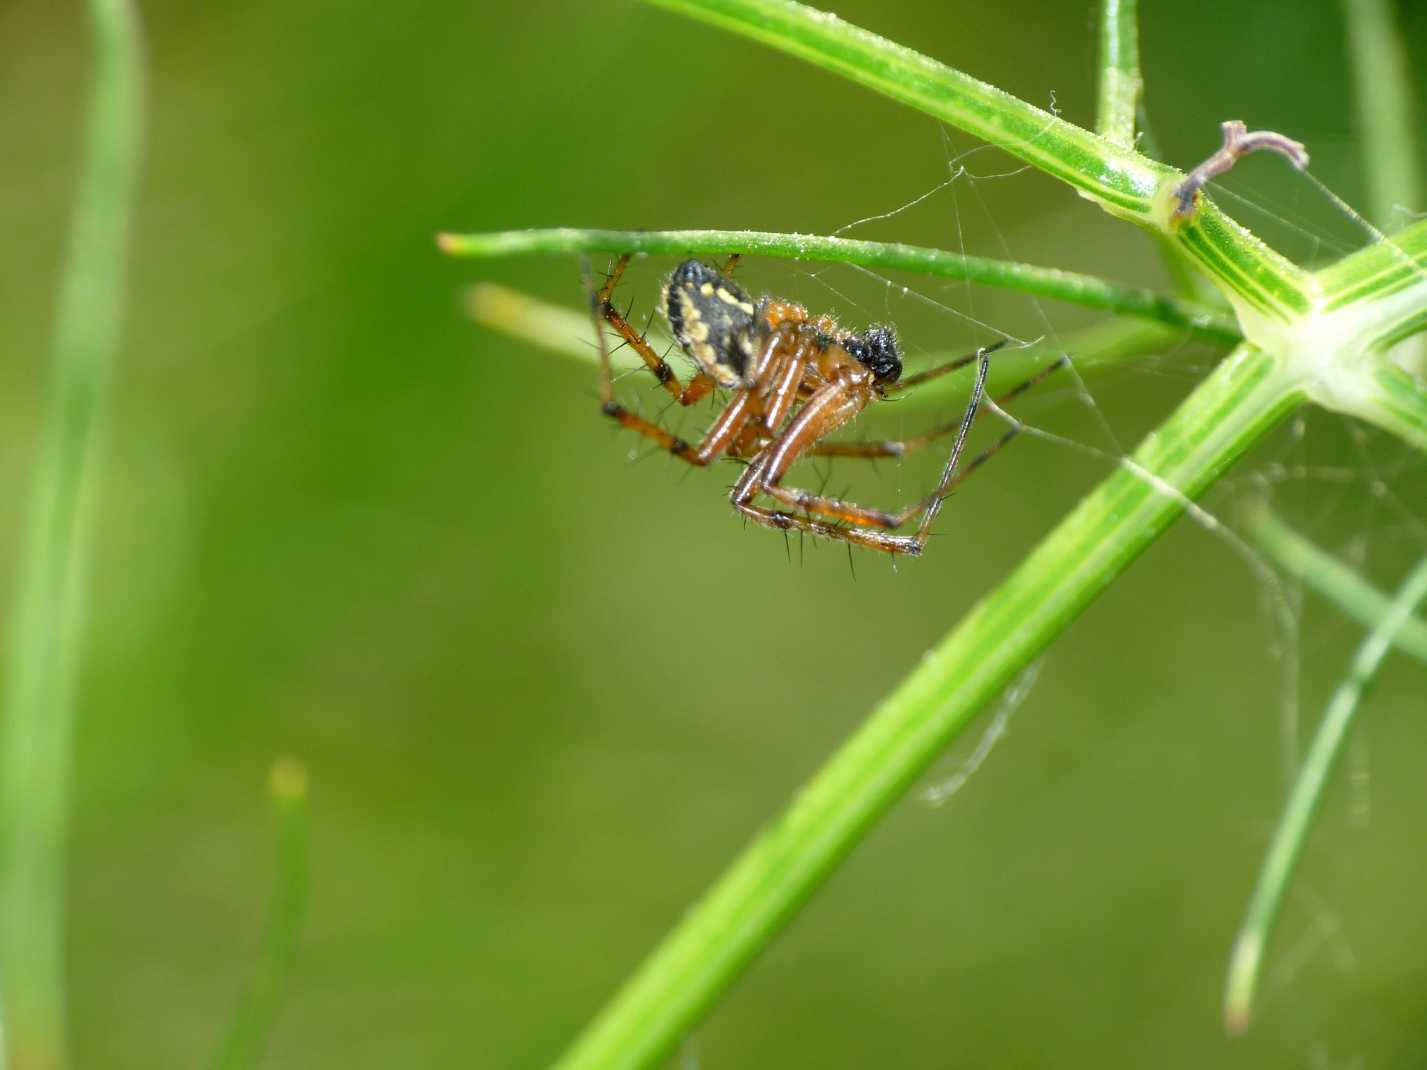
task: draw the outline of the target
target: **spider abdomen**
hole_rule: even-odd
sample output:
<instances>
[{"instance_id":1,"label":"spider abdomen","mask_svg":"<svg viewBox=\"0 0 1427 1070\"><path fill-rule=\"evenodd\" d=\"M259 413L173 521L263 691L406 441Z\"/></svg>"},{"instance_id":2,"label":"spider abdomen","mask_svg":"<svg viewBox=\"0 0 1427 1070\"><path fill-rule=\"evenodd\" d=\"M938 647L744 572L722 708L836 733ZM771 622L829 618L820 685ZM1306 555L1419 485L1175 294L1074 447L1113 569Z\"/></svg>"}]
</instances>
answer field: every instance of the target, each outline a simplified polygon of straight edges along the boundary
<instances>
[{"instance_id":1,"label":"spider abdomen","mask_svg":"<svg viewBox=\"0 0 1427 1070\"><path fill-rule=\"evenodd\" d=\"M701 261L690 259L678 266L662 289L660 308L678 344L703 372L722 386L732 389L742 385L752 354L756 307L750 296L730 279Z\"/></svg>"}]
</instances>

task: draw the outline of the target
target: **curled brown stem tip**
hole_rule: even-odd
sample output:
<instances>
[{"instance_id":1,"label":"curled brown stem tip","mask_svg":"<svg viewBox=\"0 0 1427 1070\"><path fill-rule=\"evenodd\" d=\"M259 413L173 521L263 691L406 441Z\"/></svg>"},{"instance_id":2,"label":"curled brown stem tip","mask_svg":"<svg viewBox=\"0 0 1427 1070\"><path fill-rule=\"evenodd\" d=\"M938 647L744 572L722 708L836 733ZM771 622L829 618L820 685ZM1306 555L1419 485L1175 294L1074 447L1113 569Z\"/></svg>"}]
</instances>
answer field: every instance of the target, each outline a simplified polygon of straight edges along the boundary
<instances>
[{"instance_id":1,"label":"curled brown stem tip","mask_svg":"<svg viewBox=\"0 0 1427 1070\"><path fill-rule=\"evenodd\" d=\"M1305 170L1310 159L1303 144L1273 131L1249 131L1241 120L1232 120L1222 123L1223 141L1221 148L1193 169L1174 191L1177 204L1173 214L1176 219L1185 218L1193 212L1199 190L1211 180L1231 170L1241 156L1260 150L1268 150L1284 156L1299 170Z\"/></svg>"}]
</instances>

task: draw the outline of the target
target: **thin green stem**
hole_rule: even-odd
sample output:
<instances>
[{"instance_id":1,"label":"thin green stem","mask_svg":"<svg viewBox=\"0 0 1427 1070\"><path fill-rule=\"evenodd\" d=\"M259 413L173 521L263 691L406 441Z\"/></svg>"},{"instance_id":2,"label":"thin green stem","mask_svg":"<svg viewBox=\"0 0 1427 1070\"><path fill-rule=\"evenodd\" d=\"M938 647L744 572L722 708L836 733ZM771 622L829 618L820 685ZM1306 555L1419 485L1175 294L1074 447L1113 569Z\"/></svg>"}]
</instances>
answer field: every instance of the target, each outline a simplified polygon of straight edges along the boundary
<instances>
[{"instance_id":1,"label":"thin green stem","mask_svg":"<svg viewBox=\"0 0 1427 1070\"><path fill-rule=\"evenodd\" d=\"M1100 135L1112 143L1124 148L1134 148L1136 141L1136 119L1139 98L1143 85L1140 67L1137 16L1137 0L1101 0L1099 29L1100 69L1097 103L1096 129Z\"/></svg>"},{"instance_id":2,"label":"thin green stem","mask_svg":"<svg viewBox=\"0 0 1427 1070\"><path fill-rule=\"evenodd\" d=\"M1362 141L1369 215L1378 228L1390 229L1395 215L1422 208L1423 184L1416 144L1411 78L1407 56L1390 0L1343 0L1342 7L1347 30Z\"/></svg>"},{"instance_id":3,"label":"thin green stem","mask_svg":"<svg viewBox=\"0 0 1427 1070\"><path fill-rule=\"evenodd\" d=\"M924 247L821 236L747 231L624 231L569 228L460 235L442 234L437 238L441 249L450 255L469 258L558 253L637 253L668 255L747 253L804 261L845 263L880 269L905 271L1003 288L1181 328L1219 343L1234 344L1242 336L1232 321L1210 310L1147 290L1114 284L1093 276L1013 262L976 257Z\"/></svg>"},{"instance_id":4,"label":"thin green stem","mask_svg":"<svg viewBox=\"0 0 1427 1070\"><path fill-rule=\"evenodd\" d=\"M1383 299L1420 284L1427 273L1427 220L1422 220L1382 241L1375 242L1321 270L1316 277L1323 296L1323 309L1330 311L1367 298Z\"/></svg>"},{"instance_id":5,"label":"thin green stem","mask_svg":"<svg viewBox=\"0 0 1427 1070\"><path fill-rule=\"evenodd\" d=\"M1265 502L1257 501L1244 511L1246 530L1255 543L1278 567L1304 583L1348 616L1369 628L1385 617L1392 601L1337 558L1318 547L1275 515ZM1401 651L1427 664L1427 622L1415 617L1406 620L1394 637L1394 642Z\"/></svg>"},{"instance_id":6,"label":"thin green stem","mask_svg":"<svg viewBox=\"0 0 1427 1070\"><path fill-rule=\"evenodd\" d=\"M99 456L99 421L119 332L123 272L137 184L142 110L139 26L128 0L89 0L95 55L77 200L61 275L42 437L33 467L11 624L3 710L3 786L0 797L0 998L4 1002L5 1036L11 1070L62 1067L67 1062L63 966L64 860L69 800L70 746L87 566L94 533L91 514Z\"/></svg>"},{"instance_id":7,"label":"thin green stem","mask_svg":"<svg viewBox=\"0 0 1427 1070\"><path fill-rule=\"evenodd\" d=\"M1341 326L1333 326L1333 332L1341 336L1351 332L1359 349L1380 351L1427 329L1427 219L1393 236L1386 237L1324 269L1314 277L1322 295L1317 310L1319 315L1331 314Z\"/></svg>"},{"instance_id":8,"label":"thin green stem","mask_svg":"<svg viewBox=\"0 0 1427 1070\"><path fill-rule=\"evenodd\" d=\"M1143 77L1140 70L1137 0L1101 0L1099 28L1100 68L1097 99L1096 131L1107 140L1123 148L1141 149L1151 158L1160 159L1160 152L1147 128L1141 129ZM1172 239L1165 233L1156 230L1150 232L1167 270L1175 294L1192 302L1204 300L1207 280L1196 272Z\"/></svg>"},{"instance_id":9,"label":"thin green stem","mask_svg":"<svg viewBox=\"0 0 1427 1070\"><path fill-rule=\"evenodd\" d=\"M1359 648L1346 676L1331 698L1312 745L1295 782L1262 867L1231 955L1225 998L1225 1024L1231 1034L1242 1033L1248 1026L1267 945L1287 886L1300 857L1330 775L1345 746L1355 715L1396 635L1427 596L1427 557L1419 562Z\"/></svg>"},{"instance_id":10,"label":"thin green stem","mask_svg":"<svg viewBox=\"0 0 1427 1070\"><path fill-rule=\"evenodd\" d=\"M286 992L306 914L309 885L309 833L307 813L307 775L303 766L289 758L274 764L268 781L276 843L276 861L274 884L258 968L244 990L224 1038L211 1063L212 1070L251 1070L259 1065Z\"/></svg>"},{"instance_id":11,"label":"thin green stem","mask_svg":"<svg viewBox=\"0 0 1427 1070\"><path fill-rule=\"evenodd\" d=\"M937 647L926 655L847 743L799 793L787 811L749 846L700 903L696 904L560 1061L559 1070L630 1070L652 1066L672 1049L870 830L990 701L1065 628L1232 463L1302 400L1296 385L1280 361L1246 345L1222 362L1164 425L1082 502L999 587L985 597Z\"/></svg>"},{"instance_id":12,"label":"thin green stem","mask_svg":"<svg viewBox=\"0 0 1427 1070\"><path fill-rule=\"evenodd\" d=\"M648 0L654 3L758 40L913 107L1000 148L1077 189L1107 211L1167 235L1220 286L1253 312L1277 320L1288 320L1310 308L1312 296L1303 272L1262 243L1204 198L1187 222L1174 219L1174 191L1184 177L1180 172L1110 142L970 76L821 11L787 0Z\"/></svg>"}]
</instances>

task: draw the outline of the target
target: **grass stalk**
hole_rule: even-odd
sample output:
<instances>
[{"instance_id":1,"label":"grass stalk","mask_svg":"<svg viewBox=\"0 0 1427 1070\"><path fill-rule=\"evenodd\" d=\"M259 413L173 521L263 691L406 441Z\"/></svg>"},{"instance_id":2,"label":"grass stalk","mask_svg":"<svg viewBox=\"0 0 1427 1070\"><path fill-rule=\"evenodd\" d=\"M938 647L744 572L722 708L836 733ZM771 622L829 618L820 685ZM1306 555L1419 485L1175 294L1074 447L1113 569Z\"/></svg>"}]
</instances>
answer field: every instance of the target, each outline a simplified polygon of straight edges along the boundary
<instances>
[{"instance_id":1,"label":"grass stalk","mask_svg":"<svg viewBox=\"0 0 1427 1070\"><path fill-rule=\"evenodd\" d=\"M67 1064L63 964L64 862L69 802L70 751L87 569L93 537L92 508L100 458L99 424L119 332L123 273L138 179L142 104L139 26L129 0L89 0L89 14L95 53L76 205L63 260L43 422L23 529L16 593L11 612L5 689L0 800L0 998L3 1002L8 1063L12 1070L50 1070Z\"/></svg>"},{"instance_id":2,"label":"grass stalk","mask_svg":"<svg viewBox=\"0 0 1427 1070\"><path fill-rule=\"evenodd\" d=\"M1099 29L1100 71L1097 100L1096 131L1111 143L1124 148L1134 148L1136 141L1136 120L1140 95L1143 83L1140 69L1137 12L1137 0L1101 0Z\"/></svg>"},{"instance_id":3,"label":"grass stalk","mask_svg":"<svg viewBox=\"0 0 1427 1070\"><path fill-rule=\"evenodd\" d=\"M888 243L799 234L718 230L626 231L573 228L556 228L475 234L441 234L437 239L441 250L455 257L478 258L527 254L598 253L637 253L675 256L744 253L800 261L844 263L879 269L904 271L1002 288L1179 328L1220 344L1233 345L1242 337L1233 321L1212 310L1144 289L1114 284L1095 276L896 243Z\"/></svg>"},{"instance_id":4,"label":"grass stalk","mask_svg":"<svg viewBox=\"0 0 1427 1070\"><path fill-rule=\"evenodd\" d=\"M1427 270L1427 220L1422 220L1393 235L1390 240L1375 242L1320 270L1315 277L1323 295L1322 311L1331 311L1365 299L1381 300L1420 285Z\"/></svg>"},{"instance_id":5,"label":"grass stalk","mask_svg":"<svg viewBox=\"0 0 1427 1070\"><path fill-rule=\"evenodd\" d=\"M288 758L274 764L268 783L276 845L276 862L273 890L257 969L242 993L226 1033L210 1064L211 1070L254 1070L260 1063L286 992L306 914L309 886L309 832L307 812L307 774L303 766Z\"/></svg>"},{"instance_id":6,"label":"grass stalk","mask_svg":"<svg viewBox=\"0 0 1427 1070\"><path fill-rule=\"evenodd\" d=\"M1393 220L1422 207L1423 183L1417 155L1411 78L1407 55L1390 0L1343 0L1342 7L1346 28L1363 151L1369 217L1378 228L1391 231Z\"/></svg>"},{"instance_id":7,"label":"grass stalk","mask_svg":"<svg viewBox=\"0 0 1427 1070\"><path fill-rule=\"evenodd\" d=\"M1331 698L1313 742L1294 783L1261 870L1231 955L1224 1004L1225 1028L1232 1034L1242 1033L1249 1025L1265 954L1284 895L1303 850L1330 775L1340 757L1361 702L1400 629L1411 620L1417 606L1427 598L1427 557L1418 563L1355 654L1347 674Z\"/></svg>"}]
</instances>

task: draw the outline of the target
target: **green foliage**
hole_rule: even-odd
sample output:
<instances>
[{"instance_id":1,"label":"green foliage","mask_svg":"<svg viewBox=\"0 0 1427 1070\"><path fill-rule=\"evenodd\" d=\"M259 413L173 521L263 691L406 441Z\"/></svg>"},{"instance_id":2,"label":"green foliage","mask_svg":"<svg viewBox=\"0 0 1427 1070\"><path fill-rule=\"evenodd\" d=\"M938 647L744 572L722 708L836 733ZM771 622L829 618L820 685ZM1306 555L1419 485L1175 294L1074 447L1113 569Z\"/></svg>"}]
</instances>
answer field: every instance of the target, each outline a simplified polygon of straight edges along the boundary
<instances>
[{"instance_id":1,"label":"green foliage","mask_svg":"<svg viewBox=\"0 0 1427 1070\"><path fill-rule=\"evenodd\" d=\"M786 90L821 77L671 20L628 20L575 7L532 32L491 5L444 5L440 32L384 8L344 8L339 36L326 12L275 3L151 12L157 113L119 411L125 414L99 521L90 519L137 155L137 52L125 5L97 0L96 77L32 484L6 665L3 1013L14 1068L64 1061L68 1002L80 1062L193 1066L249 952L253 850L220 807L242 805L250 771L295 739L320 751L325 789L317 936L293 973L307 890L306 812L289 776L274 781L279 860L262 954L218 1055L219 1065L253 1065L268 1046L286 1065L534 1063L648 931L855 708L900 674L970 591L995 587L901 683L647 964L569 1058L571 1065L636 1065L671 1047L747 967L976 713L1287 411L1310 405L1347 413L1427 450L1423 386L1383 351L1427 325L1422 224L1315 273L1291 265L1206 199L1186 224L1168 216L1180 175L1132 124L1140 78L1133 3L1105 4L1095 133L839 20L781 2L669 3L841 75L1004 148L1150 234L1164 250L1178 298L1104 279L926 248L746 231L650 232L641 242L793 253L990 284L1137 317L1058 335L1083 377L1154 353L1193 332L1234 350L1182 404L1112 470L1018 566L1004 560L1082 474L1062 449L998 505L984 496L911 583L816 584L719 529L692 545L693 508L657 484L637 525L620 489L592 458L588 383L559 365L536 369L496 344L473 356L450 296L455 276L414 238L441 224L497 228L582 202L621 226L727 218L735 225L831 229L847 217L844 188L926 188L912 158L827 78L817 108L847 126L839 143ZM944 823L936 862L916 877L945 908L929 941L914 888L878 885L838 917L856 967L770 963L735 1018L771 1061L869 1057L835 1031L810 1039L797 1024L900 985L876 1044L947 1044L942 1025L918 1032L906 1015L953 1000L966 1014L954 1042L969 1061L1015 1060L1025 1017L1107 1059L1106 1020L1133 1009L1117 1043L1188 1065L1221 1059L1217 1042L1177 1026L1207 1019L1201 958L1215 955L1214 907L1196 930L1165 886L1197 879L1190 841L1227 857L1226 823L1206 820L1231 772L1258 768L1201 705L1256 684L1181 642L1236 628L1175 610L1176 583L1235 585L1181 545L1144 615L1181 662L1141 752L1107 740L1104 691L1062 674L1055 695L1057 739L1004 791L972 865ZM7 188L21 191L3 299L16 355L37 350L25 314L43 284L62 165L45 131L71 128L65 88L91 56L67 53L68 21L38 5L17 14L6 69L26 87L11 117ZM1046 904L1046 888L1116 860L1058 861L1047 811L1098 814L1135 865L1113 871L1160 919L1161 963L1142 956L1148 924L1098 881ZM548 303L483 287L472 300L526 337L588 358L586 310L545 311L579 291L573 265L515 280ZM1371 218L1412 195L1402 86L1389 65L1360 83L1382 125L1366 149ZM1074 919L1099 987L1073 976L1006 893L1029 884L1029 899ZM1129 813L1116 792L1193 768L1185 815ZM1356 703L1392 636L1384 601L1349 595L1376 631L1346 683ZM955 54L996 71L991 42L1023 39L958 12ZM1317 66L1292 99L1331 130L1334 83ZM6 419L24 466L32 426L18 359ZM1353 39L1365 64L1394 47L1381 3ZM1215 762L1167 753L1166 737L1189 720ZM90 657L78 657L81 595L95 588ZM633 243L626 232L578 231L565 249ZM996 361L1011 382L1043 357L1034 348ZM1189 278L1212 278L1236 313L1230 322ZM904 954L908 937L938 949L941 972ZM1175 995L1155 1005L1142 978L1174 974ZM1236 794L1227 837L1264 804ZM1239 894L1226 866L1195 898ZM1233 99L1274 109L1269 78ZM1175 97L1217 107L1216 87L1197 83ZM1173 11L1175 47L1207 32ZM757 985L778 984L798 978L769 1013ZM640 720L641 700L694 744ZM1073 48L1036 53L1054 80ZM1117 695L1151 675L1117 663ZM473 69L470 41L509 44ZM1115 761L1133 753L1154 766L1128 780ZM78 869L63 937L66 854ZM760 656L706 650L705 632ZM1285 1044L1300 1059L1302 1020L1287 1021ZM750 144L789 153L745 166ZM953 896L978 916L959 934ZM1307 818L1282 826L1301 852ZM283 995L300 1004L271 1031Z\"/></svg>"},{"instance_id":2,"label":"green foliage","mask_svg":"<svg viewBox=\"0 0 1427 1070\"><path fill-rule=\"evenodd\" d=\"M92 511L100 458L100 428L119 331L121 298L138 175L141 111L138 27L129 0L91 0L89 12L96 51L85 132L83 169L65 256L51 349L48 394L38 458L33 471L14 603L3 702L3 764L0 769L0 995L9 1066L16 1070L62 1066L67 1058L63 928L72 731L87 580L95 532Z\"/></svg>"},{"instance_id":3,"label":"green foliage","mask_svg":"<svg viewBox=\"0 0 1427 1070\"><path fill-rule=\"evenodd\" d=\"M1139 83L1133 5L1107 4L1102 21L1101 139L975 79L829 15L786 0L653 0L824 67L996 145L1157 235L1170 256L1183 257L1210 275L1236 310L1246 344L1235 351L1121 467L1082 503L928 655L672 932L560 1062L560 1070L608 1070L651 1066L665 1056L864 836L971 721L1154 539L1285 414L1309 399L1380 425L1423 448L1427 392L1387 360L1383 347L1427 325L1427 277L1417 256L1424 225L1314 276L1303 273L1202 199L1185 221L1168 210L1183 176L1131 150ZM442 248L453 254L484 256L533 251L756 252L946 274L1089 303L1184 324L1175 302L1081 282L1056 289L1044 270L969 261L955 254L792 235L679 232L643 235L565 230L441 237ZM1341 713L1333 742L1318 744L1268 866L1276 876L1257 897L1251 929L1252 964L1234 974L1229 1020L1242 1028L1270 921L1348 721ZM1371 667L1354 673L1352 709ZM1374 638L1375 665L1387 645Z\"/></svg>"}]
</instances>

